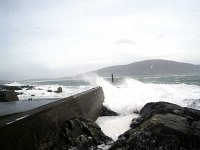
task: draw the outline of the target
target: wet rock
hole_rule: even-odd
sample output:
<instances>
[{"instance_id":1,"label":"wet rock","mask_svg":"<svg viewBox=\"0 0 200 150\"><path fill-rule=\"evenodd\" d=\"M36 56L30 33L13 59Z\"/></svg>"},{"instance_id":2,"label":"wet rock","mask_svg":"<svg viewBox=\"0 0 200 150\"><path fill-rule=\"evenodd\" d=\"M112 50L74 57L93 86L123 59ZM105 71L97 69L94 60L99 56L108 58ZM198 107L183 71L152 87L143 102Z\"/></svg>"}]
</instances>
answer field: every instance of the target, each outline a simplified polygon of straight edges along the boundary
<instances>
[{"instance_id":1,"label":"wet rock","mask_svg":"<svg viewBox=\"0 0 200 150\"><path fill-rule=\"evenodd\" d=\"M19 100L15 91L3 90L1 91L0 92L0 102L4 102L17 101Z\"/></svg>"},{"instance_id":2,"label":"wet rock","mask_svg":"<svg viewBox=\"0 0 200 150\"><path fill-rule=\"evenodd\" d=\"M20 86L12 86L0 85L0 88L6 90L22 90L22 87Z\"/></svg>"},{"instance_id":3,"label":"wet rock","mask_svg":"<svg viewBox=\"0 0 200 150\"><path fill-rule=\"evenodd\" d=\"M175 104L164 102L159 102L155 103L151 102L153 103L147 103L141 110L139 114L141 116L138 118L133 120L131 124L131 127L135 127L139 125L145 121L150 118L155 114L164 114L168 113L177 114L183 113L184 108L181 107Z\"/></svg>"},{"instance_id":4,"label":"wet rock","mask_svg":"<svg viewBox=\"0 0 200 150\"><path fill-rule=\"evenodd\" d=\"M119 136L118 140L112 145L110 149L113 150L119 149L128 150L136 149L137 150L147 150L151 149L158 150L185 150L200 149L200 111L194 109L181 107L177 105L169 103L163 102L158 102L156 103L150 103L146 104L140 112L140 117L132 120L131 129L127 131L123 134Z\"/></svg>"},{"instance_id":5,"label":"wet rock","mask_svg":"<svg viewBox=\"0 0 200 150\"><path fill-rule=\"evenodd\" d=\"M21 88L27 90L32 90L36 88L33 86L27 85L25 86L21 86Z\"/></svg>"},{"instance_id":6,"label":"wet rock","mask_svg":"<svg viewBox=\"0 0 200 150\"><path fill-rule=\"evenodd\" d=\"M0 89L9 90L14 90L15 91L24 89L29 90L35 89L34 88L34 86L24 85L26 86L10 86L4 85L0 85Z\"/></svg>"},{"instance_id":7,"label":"wet rock","mask_svg":"<svg viewBox=\"0 0 200 150\"><path fill-rule=\"evenodd\" d=\"M57 135L53 136L49 141L43 148L43 149L58 150L66 150L70 149L81 150L86 150L91 148L96 149L97 149L97 146L101 144L105 144L111 141L112 139L106 136L101 130L99 126L95 123L88 120L83 119L79 118L74 118L70 120L68 120L66 121Z\"/></svg>"},{"instance_id":8,"label":"wet rock","mask_svg":"<svg viewBox=\"0 0 200 150\"><path fill-rule=\"evenodd\" d=\"M17 95L24 95L26 93L20 92L16 92Z\"/></svg>"},{"instance_id":9,"label":"wet rock","mask_svg":"<svg viewBox=\"0 0 200 150\"><path fill-rule=\"evenodd\" d=\"M47 92L52 92L52 90L47 90Z\"/></svg>"},{"instance_id":10,"label":"wet rock","mask_svg":"<svg viewBox=\"0 0 200 150\"><path fill-rule=\"evenodd\" d=\"M58 87L57 91L54 92L58 93L61 93L62 91L62 87Z\"/></svg>"},{"instance_id":11,"label":"wet rock","mask_svg":"<svg viewBox=\"0 0 200 150\"><path fill-rule=\"evenodd\" d=\"M136 108L133 112L135 114L139 114L139 112Z\"/></svg>"},{"instance_id":12,"label":"wet rock","mask_svg":"<svg viewBox=\"0 0 200 150\"><path fill-rule=\"evenodd\" d=\"M103 106L101 111L100 116L118 116L119 114L111 110L104 106Z\"/></svg>"}]
</instances>

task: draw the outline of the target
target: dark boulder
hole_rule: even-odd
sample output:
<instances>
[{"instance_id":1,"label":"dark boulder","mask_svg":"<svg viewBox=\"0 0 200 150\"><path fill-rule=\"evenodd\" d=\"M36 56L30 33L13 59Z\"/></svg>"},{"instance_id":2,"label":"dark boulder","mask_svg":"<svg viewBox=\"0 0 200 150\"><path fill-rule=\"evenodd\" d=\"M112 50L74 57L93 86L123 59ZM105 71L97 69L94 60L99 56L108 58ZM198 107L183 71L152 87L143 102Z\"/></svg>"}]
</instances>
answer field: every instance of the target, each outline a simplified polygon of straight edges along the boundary
<instances>
[{"instance_id":1,"label":"dark boulder","mask_svg":"<svg viewBox=\"0 0 200 150\"><path fill-rule=\"evenodd\" d=\"M119 114L111 110L104 106L103 106L101 111L100 116L118 116Z\"/></svg>"},{"instance_id":2,"label":"dark boulder","mask_svg":"<svg viewBox=\"0 0 200 150\"><path fill-rule=\"evenodd\" d=\"M183 113L184 108L181 107L175 104L164 102L156 102L158 103L150 102L152 103L147 103L141 110L139 114L141 116L138 118L133 120L131 124L131 127L135 127L139 125L156 114L164 114L168 113L177 114Z\"/></svg>"},{"instance_id":3,"label":"dark boulder","mask_svg":"<svg viewBox=\"0 0 200 150\"><path fill-rule=\"evenodd\" d=\"M22 87L18 86L10 86L4 85L0 85L0 89L7 90L22 90Z\"/></svg>"},{"instance_id":4,"label":"dark boulder","mask_svg":"<svg viewBox=\"0 0 200 150\"><path fill-rule=\"evenodd\" d=\"M0 92L0 102L4 102L17 101L19 100L15 91L3 90L1 91Z\"/></svg>"},{"instance_id":5,"label":"dark boulder","mask_svg":"<svg viewBox=\"0 0 200 150\"><path fill-rule=\"evenodd\" d=\"M58 93L61 93L62 91L62 87L58 87L57 91L54 92Z\"/></svg>"},{"instance_id":6,"label":"dark boulder","mask_svg":"<svg viewBox=\"0 0 200 150\"><path fill-rule=\"evenodd\" d=\"M0 85L0 89L9 90L15 90L15 91L24 89L29 90L31 90L35 88L34 86L24 85L26 86L10 86L4 85Z\"/></svg>"},{"instance_id":7,"label":"dark boulder","mask_svg":"<svg viewBox=\"0 0 200 150\"><path fill-rule=\"evenodd\" d=\"M66 150L70 149L85 150L92 148L96 150L98 145L105 144L109 143L112 139L106 136L101 130L99 126L95 123L85 119L78 118L74 118L70 120L68 120L66 121L59 132L50 139L43 148L43 149L58 150Z\"/></svg>"},{"instance_id":8,"label":"dark boulder","mask_svg":"<svg viewBox=\"0 0 200 150\"><path fill-rule=\"evenodd\" d=\"M52 90L47 90L47 92L52 92Z\"/></svg>"},{"instance_id":9,"label":"dark boulder","mask_svg":"<svg viewBox=\"0 0 200 150\"><path fill-rule=\"evenodd\" d=\"M132 120L131 129L127 131L123 134L119 136L118 140L111 146L111 150L121 149L126 150L141 150L139 149L146 150L152 149L155 150L187 150L200 149L200 111L189 108L185 108L174 104L163 102L159 102L155 103L149 103L144 106L140 112L140 117Z\"/></svg>"}]
</instances>

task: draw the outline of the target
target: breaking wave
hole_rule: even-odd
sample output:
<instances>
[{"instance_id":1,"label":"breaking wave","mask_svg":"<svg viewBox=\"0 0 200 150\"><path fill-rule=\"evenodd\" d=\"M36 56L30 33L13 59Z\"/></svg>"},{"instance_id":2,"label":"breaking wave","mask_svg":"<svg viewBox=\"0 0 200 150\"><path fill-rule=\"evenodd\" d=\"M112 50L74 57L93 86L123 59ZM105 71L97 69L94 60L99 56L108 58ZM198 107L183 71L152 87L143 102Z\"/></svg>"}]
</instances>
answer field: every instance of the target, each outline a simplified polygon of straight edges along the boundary
<instances>
[{"instance_id":1,"label":"breaking wave","mask_svg":"<svg viewBox=\"0 0 200 150\"><path fill-rule=\"evenodd\" d=\"M174 103L184 107L187 106L192 107L198 109L200 109L200 104L198 103L200 98L200 86L196 85L178 84L164 84L146 83L136 80L132 78L126 78L119 82L120 83L113 84L103 78L97 76L93 77L94 78L89 77L85 79L93 86L99 86L103 87L105 98L105 100L104 105L120 114L126 115L140 110L146 103L151 102L155 102L162 101ZM192 105L196 99L197 102L196 105Z\"/></svg>"}]
</instances>

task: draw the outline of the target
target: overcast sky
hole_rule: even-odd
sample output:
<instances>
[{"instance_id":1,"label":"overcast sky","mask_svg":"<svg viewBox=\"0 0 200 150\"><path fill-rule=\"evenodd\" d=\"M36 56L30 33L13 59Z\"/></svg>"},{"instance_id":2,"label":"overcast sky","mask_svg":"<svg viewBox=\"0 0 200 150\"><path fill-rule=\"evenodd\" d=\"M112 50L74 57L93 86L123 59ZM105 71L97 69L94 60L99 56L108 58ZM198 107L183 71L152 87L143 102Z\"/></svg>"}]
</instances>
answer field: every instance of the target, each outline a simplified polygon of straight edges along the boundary
<instances>
[{"instance_id":1,"label":"overcast sky","mask_svg":"<svg viewBox=\"0 0 200 150\"><path fill-rule=\"evenodd\" d=\"M63 77L93 70L106 66L131 63L137 61L156 58L181 61L197 64L200 64L200 0L0 0L0 80L17 80L34 78L55 77Z\"/></svg>"}]
</instances>

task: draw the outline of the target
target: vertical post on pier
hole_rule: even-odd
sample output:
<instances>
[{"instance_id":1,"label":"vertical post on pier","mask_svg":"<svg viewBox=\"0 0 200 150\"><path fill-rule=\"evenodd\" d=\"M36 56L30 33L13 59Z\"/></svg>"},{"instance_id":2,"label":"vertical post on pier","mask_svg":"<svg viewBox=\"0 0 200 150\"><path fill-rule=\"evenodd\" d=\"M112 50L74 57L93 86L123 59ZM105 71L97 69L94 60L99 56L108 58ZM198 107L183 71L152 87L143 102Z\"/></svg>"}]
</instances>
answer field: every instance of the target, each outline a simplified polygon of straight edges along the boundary
<instances>
[{"instance_id":1,"label":"vertical post on pier","mask_svg":"<svg viewBox=\"0 0 200 150\"><path fill-rule=\"evenodd\" d=\"M111 75L112 79L112 83L114 83L114 77L113 72Z\"/></svg>"}]
</instances>

